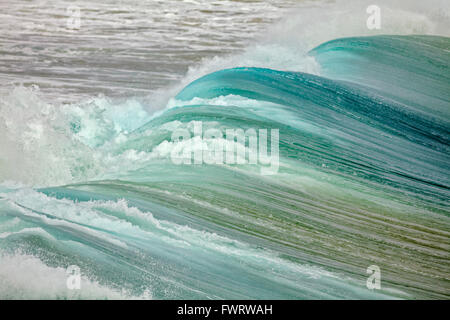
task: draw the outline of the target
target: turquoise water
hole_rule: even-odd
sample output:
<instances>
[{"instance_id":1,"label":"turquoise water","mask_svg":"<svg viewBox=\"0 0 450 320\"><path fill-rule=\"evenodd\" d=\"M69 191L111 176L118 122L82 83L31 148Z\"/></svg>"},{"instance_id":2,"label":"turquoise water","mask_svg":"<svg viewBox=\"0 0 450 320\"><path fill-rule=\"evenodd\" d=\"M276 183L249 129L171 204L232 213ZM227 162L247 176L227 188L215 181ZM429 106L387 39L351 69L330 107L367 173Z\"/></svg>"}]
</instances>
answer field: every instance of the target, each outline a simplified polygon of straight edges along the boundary
<instances>
[{"instance_id":1,"label":"turquoise water","mask_svg":"<svg viewBox=\"0 0 450 320\"><path fill-rule=\"evenodd\" d=\"M320 75L260 68L233 68L211 73L192 82L171 99L166 109L153 115L136 113L132 100L121 105L123 111L106 118L108 112L94 107L87 118L83 112L69 114L54 131L77 138L60 150L70 158L74 148L81 148L66 170L79 177L78 182L59 186L30 188L4 183L0 188L0 276L0 298L101 298L208 299L212 298L271 299L383 299L448 298L450 294L450 221L449 217L450 155L450 38L434 36L374 36L336 39L318 46L308 53L319 65ZM199 120L205 128L279 129L280 168L275 175L260 175L261 164L223 165L175 165L169 155L176 145L170 138L174 129L191 128ZM79 266L83 277L81 290L67 291L65 270L70 264ZM366 289L366 268L375 264L381 268L381 290ZM35 280L36 286L26 285L27 277ZM32 269L37 271L24 277L21 272ZM116 135L117 126L127 129Z\"/></svg>"}]
</instances>

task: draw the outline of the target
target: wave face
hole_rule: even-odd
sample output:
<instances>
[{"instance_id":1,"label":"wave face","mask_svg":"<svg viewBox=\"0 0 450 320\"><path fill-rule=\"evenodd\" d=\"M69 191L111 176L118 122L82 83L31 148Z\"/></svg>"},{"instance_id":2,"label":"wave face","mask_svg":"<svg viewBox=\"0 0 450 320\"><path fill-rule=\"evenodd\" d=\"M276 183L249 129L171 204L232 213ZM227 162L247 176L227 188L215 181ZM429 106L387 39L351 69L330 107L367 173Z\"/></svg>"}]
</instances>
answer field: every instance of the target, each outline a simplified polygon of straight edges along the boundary
<instances>
[{"instance_id":1,"label":"wave face","mask_svg":"<svg viewBox=\"0 0 450 320\"><path fill-rule=\"evenodd\" d=\"M332 40L313 49L309 54L317 63L320 75L259 68L233 68L211 73L192 82L172 99L165 110L151 116L130 101L116 113L102 109L102 101L90 101L91 113L67 111L49 142L70 141L65 148L55 149L72 160L48 169L74 174L79 182L57 187L30 188L5 183L0 186L0 298L167 298L318 299L449 298L449 254L450 118L450 38L434 36L375 36ZM176 165L171 159L171 152L184 143L170 140L175 129L191 128L199 122L206 128L279 129L279 171L271 175L260 175L261 164L209 165ZM64 267L79 265L83 276L82 289L74 293L64 287ZM375 264L381 268L381 290L366 289L366 268ZM191 137L192 149L201 148L211 142ZM40 276L24 281L18 274L28 269ZM70 148L83 148L75 159ZM141 115L134 120L135 110Z\"/></svg>"}]
</instances>

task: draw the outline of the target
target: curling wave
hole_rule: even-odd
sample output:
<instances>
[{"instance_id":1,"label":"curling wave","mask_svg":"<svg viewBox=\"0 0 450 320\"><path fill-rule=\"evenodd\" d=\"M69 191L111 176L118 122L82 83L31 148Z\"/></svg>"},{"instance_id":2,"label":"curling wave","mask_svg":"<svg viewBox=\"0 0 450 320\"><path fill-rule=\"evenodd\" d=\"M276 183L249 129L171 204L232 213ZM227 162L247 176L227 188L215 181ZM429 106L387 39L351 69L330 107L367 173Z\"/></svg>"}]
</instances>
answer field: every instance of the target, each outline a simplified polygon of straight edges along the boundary
<instances>
[{"instance_id":1,"label":"curling wave","mask_svg":"<svg viewBox=\"0 0 450 320\"><path fill-rule=\"evenodd\" d=\"M22 136L19 147L12 138L4 143L13 155L24 149L32 174L61 171L64 186L32 188L3 183L0 189L0 285L0 297L27 297L27 288L11 279L9 265L32 255L51 269L79 265L90 289L87 295L168 298L272 298L279 299L386 298L448 298L449 251L450 121L450 38L435 36L376 36L335 39L317 47L308 54L319 66L319 75L262 68L241 67L217 71L193 81L170 100L167 109L149 115L138 101L128 101L117 108L105 107L106 100L99 98L87 102L88 108L72 108L56 113L51 129L42 128L39 114L33 115L34 127L0 122L0 130ZM177 165L170 159L171 152L180 142L171 141L172 131L182 128L189 129L199 121L207 128L257 128L278 129L280 166L277 173L269 176L259 175L259 164L207 165ZM366 268L375 264L382 269L382 287L379 292L365 287ZM66 160L44 163L39 159L43 142ZM15 180L4 165L0 174L4 180ZM44 113L43 119L53 112L51 106L29 112ZM58 297L73 297L66 289L54 289ZM193 136L190 141L202 148L205 142ZM44 268L35 261L26 260L38 269ZM44 178L40 185L51 185Z\"/></svg>"}]
</instances>

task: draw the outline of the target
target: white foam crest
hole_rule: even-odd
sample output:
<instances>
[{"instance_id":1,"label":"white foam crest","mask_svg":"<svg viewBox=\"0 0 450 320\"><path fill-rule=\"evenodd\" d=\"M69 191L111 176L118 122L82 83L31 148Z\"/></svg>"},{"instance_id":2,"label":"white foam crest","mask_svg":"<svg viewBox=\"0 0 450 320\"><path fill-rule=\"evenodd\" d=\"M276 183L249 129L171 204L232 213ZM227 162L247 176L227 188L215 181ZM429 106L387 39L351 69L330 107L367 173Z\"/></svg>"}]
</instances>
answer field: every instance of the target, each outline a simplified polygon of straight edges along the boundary
<instances>
[{"instance_id":1,"label":"white foam crest","mask_svg":"<svg viewBox=\"0 0 450 320\"><path fill-rule=\"evenodd\" d=\"M19 231L11 232L4 232L0 233L0 239L4 239L11 236L21 234L19 235L25 234L29 234L38 235L41 237L46 238L50 240L56 240L54 237L47 232L41 228L25 228Z\"/></svg>"},{"instance_id":2,"label":"white foam crest","mask_svg":"<svg viewBox=\"0 0 450 320\"><path fill-rule=\"evenodd\" d=\"M151 299L151 295L149 291L140 297L134 297L123 290L119 290L102 285L96 281L91 279L85 275L81 274L80 289L68 290L67 283L68 275L65 268L59 267L50 267L34 256L22 253L10 254L0 252L0 299L40 299L38 300L47 299Z\"/></svg>"},{"instance_id":3,"label":"white foam crest","mask_svg":"<svg viewBox=\"0 0 450 320\"><path fill-rule=\"evenodd\" d=\"M127 201L123 199L115 201L99 201L77 202L67 199L57 199L31 189L22 189L5 194L0 193L0 197L7 199L11 207L25 215L35 217L52 226L62 226L76 230L80 233L89 235L123 249L128 249L127 240L120 238L124 236L149 240L161 240L176 246L189 246L189 244L176 238L169 237L165 228L161 226L159 221L149 212L144 213L133 207L129 207ZM6 232L0 233L0 238L5 238L13 235L35 233L48 238L52 236L39 228L25 228L16 232ZM134 217L147 223L137 223L128 217ZM117 235L112 236L109 231ZM39 214L41 212L46 215Z\"/></svg>"},{"instance_id":4,"label":"white foam crest","mask_svg":"<svg viewBox=\"0 0 450 320\"><path fill-rule=\"evenodd\" d=\"M27 88L20 86L1 91L0 110L0 134L2 138L0 152L0 182L12 185L28 185L39 186L63 184L87 180L100 176L107 168L107 161L110 156L108 148L114 145L123 142L129 132L144 124L150 117L141 104L135 98L115 103L104 97L89 99L76 104L55 105L47 102L41 98L39 88L35 87Z\"/></svg>"},{"instance_id":5,"label":"white foam crest","mask_svg":"<svg viewBox=\"0 0 450 320\"><path fill-rule=\"evenodd\" d=\"M121 248L127 248L127 244L116 237L100 230L112 231L119 234L139 235L139 229L126 220L120 220L110 215L103 213L95 208L96 202L85 202L77 203L68 199L56 199L31 189L21 189L15 192L6 194L0 194L0 196L8 199L15 208L26 215L40 218L46 223L50 225L61 225L76 229L80 232L89 234ZM34 212L42 212L52 217L45 216ZM116 205L110 205L110 209L115 209Z\"/></svg>"},{"instance_id":6,"label":"white foam crest","mask_svg":"<svg viewBox=\"0 0 450 320\"><path fill-rule=\"evenodd\" d=\"M6 95L2 95L0 102L0 134L2 138L0 152L0 181L10 180L28 183L60 183L71 180L73 176L72 169L77 167L76 162L82 162L89 158L84 146L71 139L62 114L58 112L55 106L46 103L39 98L35 88L31 89L26 89L22 87L16 87Z\"/></svg>"},{"instance_id":7,"label":"white foam crest","mask_svg":"<svg viewBox=\"0 0 450 320\"><path fill-rule=\"evenodd\" d=\"M447 0L434 0L425 2L417 0L403 0L399 1L381 0L375 2L371 1L351 0L338 0L334 1L305 1L299 2L296 8L292 9L279 21L271 25L244 48L240 53L203 59L201 63L191 66L183 79L177 84L171 87L158 90L152 95L159 104L167 103L174 95L191 82L206 74L228 68L241 67L260 67L286 71L293 71L320 74L320 67L314 59L308 55L309 51L320 44L337 38L359 36L371 36L381 34L392 34L399 35L420 34L450 36L450 8ZM381 11L381 29L368 30L366 23L369 15L366 11L367 7L374 4L379 6Z\"/></svg>"},{"instance_id":8,"label":"white foam crest","mask_svg":"<svg viewBox=\"0 0 450 320\"><path fill-rule=\"evenodd\" d=\"M330 2L305 2L301 4L280 22L275 24L269 28L268 32L264 37L266 42L279 46L287 46L298 50L299 54L303 50L308 51L323 43L337 38L359 36L371 36L379 34L400 35L421 34L450 36L449 9L448 2L444 0L434 0L425 2L417 0L400 0L396 1L384 0L372 1L350 0L337 0ZM381 29L370 29L366 26L369 15L366 10L371 4L380 7Z\"/></svg>"}]
</instances>

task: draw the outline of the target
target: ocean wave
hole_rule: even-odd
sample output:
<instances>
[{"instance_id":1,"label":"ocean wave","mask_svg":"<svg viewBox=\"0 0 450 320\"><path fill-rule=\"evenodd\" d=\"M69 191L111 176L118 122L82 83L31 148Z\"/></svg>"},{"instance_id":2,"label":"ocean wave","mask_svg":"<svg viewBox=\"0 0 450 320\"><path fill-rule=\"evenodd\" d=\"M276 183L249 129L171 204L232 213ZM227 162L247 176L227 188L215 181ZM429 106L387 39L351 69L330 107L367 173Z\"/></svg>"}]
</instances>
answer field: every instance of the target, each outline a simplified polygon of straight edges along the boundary
<instances>
[{"instance_id":1,"label":"ocean wave","mask_svg":"<svg viewBox=\"0 0 450 320\"><path fill-rule=\"evenodd\" d=\"M243 55L210 60L191 70L181 84L165 91L165 108L151 108L139 99L116 100L100 96L77 103L54 105L40 97L39 90L16 87L0 101L0 133L4 138L0 152L0 279L3 298L198 298L313 299L354 298L448 298L450 220L448 205L450 181L449 64L450 37L380 35L331 39L319 38L323 43L285 44L263 44L247 51ZM222 133L231 128L279 130L279 167L269 175L260 175L268 163L176 164L170 156L179 147L190 155L227 141L225 136L206 138L197 135L181 141L172 141L173 132L180 129L192 132L200 122L203 130L218 129ZM87 291L67 292L65 267L76 264L82 271ZM365 287L367 267L375 264L382 269L382 290L373 292ZM424 17L417 30L438 34L442 24ZM392 28L401 33L410 31L408 22L418 16L405 13ZM241 147L250 155L252 150L245 140ZM25 271L37 277L20 278ZM289 20L281 22L283 31L290 24ZM394 7L387 17L400 13Z\"/></svg>"}]
</instances>

